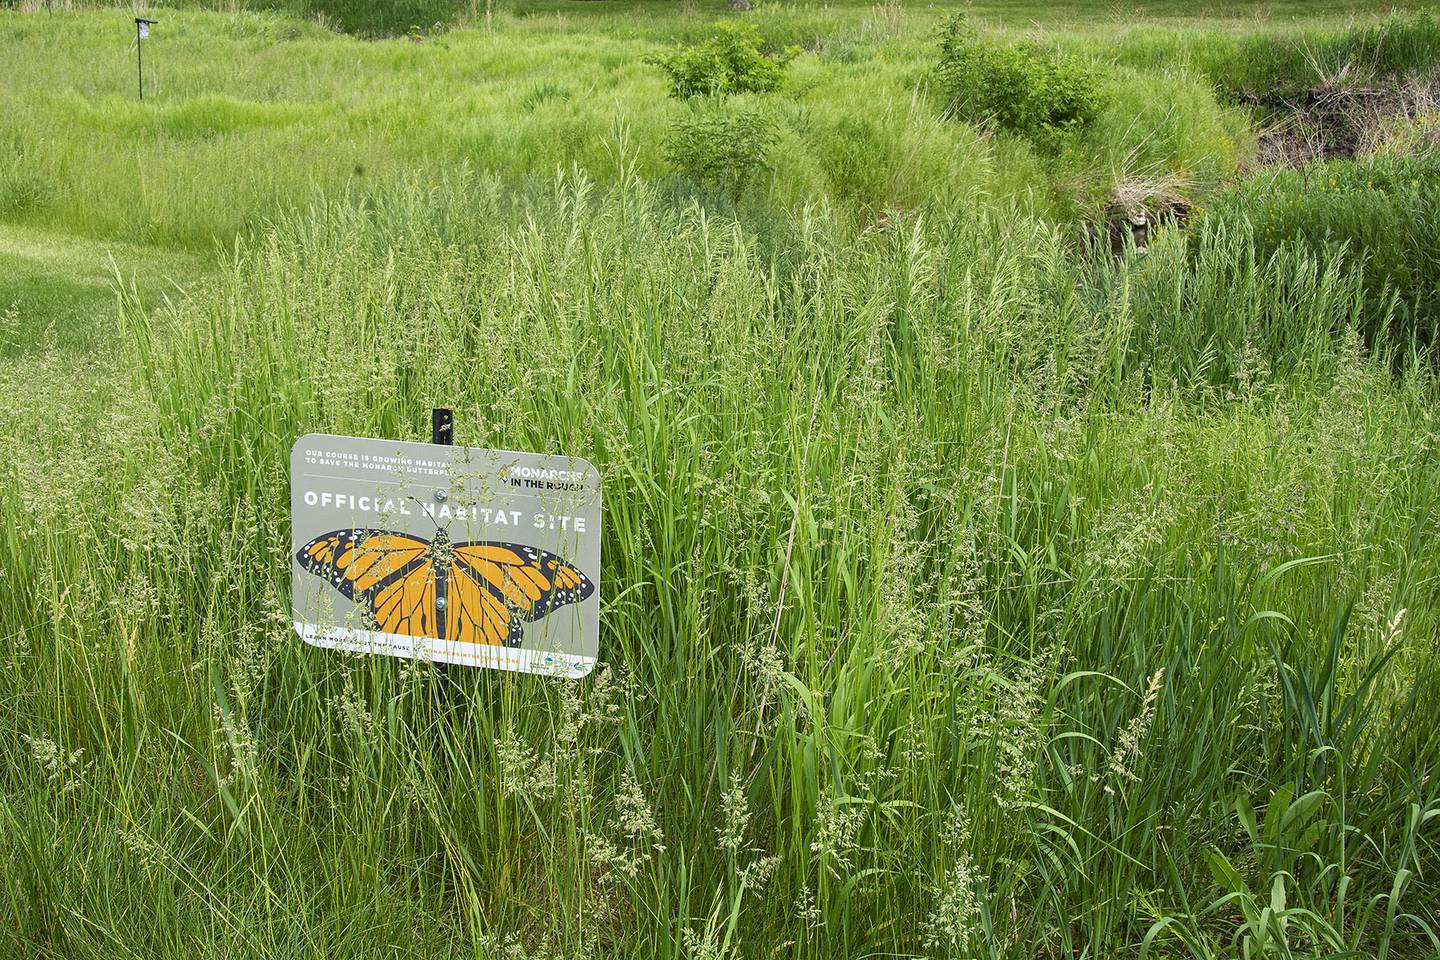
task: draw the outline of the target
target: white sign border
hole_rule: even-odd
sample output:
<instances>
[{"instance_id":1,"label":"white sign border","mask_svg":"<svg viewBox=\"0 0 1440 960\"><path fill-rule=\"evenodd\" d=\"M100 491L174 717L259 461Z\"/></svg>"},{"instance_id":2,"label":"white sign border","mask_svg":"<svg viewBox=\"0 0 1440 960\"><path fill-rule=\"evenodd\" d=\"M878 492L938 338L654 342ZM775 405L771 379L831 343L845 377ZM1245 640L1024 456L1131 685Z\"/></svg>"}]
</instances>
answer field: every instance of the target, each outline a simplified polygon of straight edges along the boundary
<instances>
[{"instance_id":1,"label":"white sign border","mask_svg":"<svg viewBox=\"0 0 1440 960\"><path fill-rule=\"evenodd\" d=\"M579 679L588 675L597 664L597 658L533 649L475 644L344 627L322 627L295 619L293 626L298 636L309 645L358 653L382 655L421 661L448 663Z\"/></svg>"}]
</instances>

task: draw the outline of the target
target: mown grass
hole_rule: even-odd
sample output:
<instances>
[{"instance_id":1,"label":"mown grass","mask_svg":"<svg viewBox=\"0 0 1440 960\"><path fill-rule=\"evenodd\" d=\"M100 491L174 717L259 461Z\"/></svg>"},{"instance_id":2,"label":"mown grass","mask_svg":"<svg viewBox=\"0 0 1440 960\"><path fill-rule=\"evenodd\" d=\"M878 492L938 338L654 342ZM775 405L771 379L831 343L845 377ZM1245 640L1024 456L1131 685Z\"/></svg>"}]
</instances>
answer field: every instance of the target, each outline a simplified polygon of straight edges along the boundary
<instances>
[{"instance_id":1,"label":"mown grass","mask_svg":"<svg viewBox=\"0 0 1440 960\"><path fill-rule=\"evenodd\" d=\"M981 211L905 217L853 238L820 209L784 223L783 243L693 206L679 209L637 177L605 191L574 175L528 195L478 176L297 213L239 251L213 297L152 312L127 299L125 357L83 360L57 432L50 383L76 369L48 356L7 367L0 394L9 449L3 533L5 667L0 673L3 936L13 952L100 955L787 956L1432 955L1437 942L1436 625L1436 384L1423 363L1399 379L1356 345L1363 278L1294 250L1262 259L1244 234L1208 229L1198 259L1177 236L1139 260L1077 266L1056 227ZM442 698L432 671L304 647L287 625L287 453L306 430L418 438L434 404L455 406L461 443L577 453L606 467L601 675L581 685L452 670Z\"/></svg>"},{"instance_id":2,"label":"mown grass","mask_svg":"<svg viewBox=\"0 0 1440 960\"><path fill-rule=\"evenodd\" d=\"M113 349L119 334L115 311L117 281L131 284L148 298L162 301L165 296L183 297L210 273L208 258L168 249L89 240L48 231L0 225L0 315L5 321L0 333L0 354L11 355L42 350L68 355L78 350Z\"/></svg>"}]
</instances>

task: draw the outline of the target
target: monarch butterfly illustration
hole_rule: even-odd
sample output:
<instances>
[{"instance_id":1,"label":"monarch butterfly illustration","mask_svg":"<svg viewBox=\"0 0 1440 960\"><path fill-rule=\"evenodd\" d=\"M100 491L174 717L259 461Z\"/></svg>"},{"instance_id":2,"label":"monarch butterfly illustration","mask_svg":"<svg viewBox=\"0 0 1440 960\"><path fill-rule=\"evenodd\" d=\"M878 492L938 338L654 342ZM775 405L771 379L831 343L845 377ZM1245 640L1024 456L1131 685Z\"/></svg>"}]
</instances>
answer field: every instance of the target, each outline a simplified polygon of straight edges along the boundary
<instances>
[{"instance_id":1,"label":"monarch butterfly illustration","mask_svg":"<svg viewBox=\"0 0 1440 960\"><path fill-rule=\"evenodd\" d=\"M453 542L442 527L431 541L387 530L343 529L312 538L295 556L302 568L326 580L345 597L356 602L367 614L367 626L389 633L501 646L519 646L523 638L522 623L537 621L563 605L582 602L593 594L594 585L580 570L560 556L527 545L494 541Z\"/></svg>"}]
</instances>

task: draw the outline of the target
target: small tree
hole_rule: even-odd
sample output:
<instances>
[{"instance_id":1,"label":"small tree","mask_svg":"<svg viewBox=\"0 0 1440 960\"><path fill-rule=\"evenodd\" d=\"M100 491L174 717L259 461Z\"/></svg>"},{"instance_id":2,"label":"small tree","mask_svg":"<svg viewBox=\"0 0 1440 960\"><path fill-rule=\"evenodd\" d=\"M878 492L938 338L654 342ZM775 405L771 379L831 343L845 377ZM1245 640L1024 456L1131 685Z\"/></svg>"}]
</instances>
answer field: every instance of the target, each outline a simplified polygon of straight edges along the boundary
<instances>
[{"instance_id":1,"label":"small tree","mask_svg":"<svg viewBox=\"0 0 1440 960\"><path fill-rule=\"evenodd\" d=\"M763 39L752 25L745 23L727 23L718 25L713 35L699 42L685 45L667 54L645 58L647 62L659 66L669 79L671 96L682 99L700 96L721 96L740 93L766 93L777 89L783 80L785 67L798 52L798 48L790 47L768 56L762 51Z\"/></svg>"},{"instance_id":2,"label":"small tree","mask_svg":"<svg viewBox=\"0 0 1440 960\"><path fill-rule=\"evenodd\" d=\"M1031 43L1002 44L982 39L962 15L952 18L940 32L940 59L935 72L935 85L945 100L946 114L978 125L991 126L1033 137L1076 130L1088 125L1100 111L1099 79L1092 67L1072 56L1049 52Z\"/></svg>"}]
</instances>

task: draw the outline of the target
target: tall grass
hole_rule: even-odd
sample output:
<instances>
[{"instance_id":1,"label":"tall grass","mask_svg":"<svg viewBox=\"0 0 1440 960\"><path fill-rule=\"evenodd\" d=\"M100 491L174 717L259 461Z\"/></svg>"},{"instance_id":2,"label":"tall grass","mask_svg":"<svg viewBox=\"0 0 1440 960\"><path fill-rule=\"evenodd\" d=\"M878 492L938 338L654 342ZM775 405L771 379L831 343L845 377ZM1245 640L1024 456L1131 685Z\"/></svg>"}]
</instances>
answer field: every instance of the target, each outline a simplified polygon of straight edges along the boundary
<instances>
[{"instance_id":1,"label":"tall grass","mask_svg":"<svg viewBox=\"0 0 1440 960\"><path fill-rule=\"evenodd\" d=\"M1440 153L1422 148L1419 152L1313 164L1301 169L1260 173L1216 197L1209 214L1223 221L1249 221L1264 255L1283 246L1306 248L1322 259L1348 262L1363 276L1366 292L1361 331L1368 343L1389 344L1404 358L1440 339L1440 226L1430 214L1440 196Z\"/></svg>"},{"instance_id":2,"label":"tall grass","mask_svg":"<svg viewBox=\"0 0 1440 960\"><path fill-rule=\"evenodd\" d=\"M576 173L521 195L482 175L318 205L237 246L214 296L159 308L126 294L122 359L29 357L3 368L0 408L7 449L0 523L0 703L0 943L17 955L822 957L857 956L1431 956L1436 950L1440 661L1436 660L1437 407L1428 365L1397 378L1354 345L1361 280L1295 251L1258 259L1245 237L1212 229L1199 256L1162 239L1144 260L1076 265L1056 227L976 210L896 217L854 236L819 207L772 224L767 238L626 174L609 190ZM443 685L428 668L304 647L288 627L287 448L307 430L414 438L438 404L456 407L459 442L588 456L606 472L601 670L581 684L454 670Z\"/></svg>"}]
</instances>

